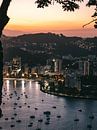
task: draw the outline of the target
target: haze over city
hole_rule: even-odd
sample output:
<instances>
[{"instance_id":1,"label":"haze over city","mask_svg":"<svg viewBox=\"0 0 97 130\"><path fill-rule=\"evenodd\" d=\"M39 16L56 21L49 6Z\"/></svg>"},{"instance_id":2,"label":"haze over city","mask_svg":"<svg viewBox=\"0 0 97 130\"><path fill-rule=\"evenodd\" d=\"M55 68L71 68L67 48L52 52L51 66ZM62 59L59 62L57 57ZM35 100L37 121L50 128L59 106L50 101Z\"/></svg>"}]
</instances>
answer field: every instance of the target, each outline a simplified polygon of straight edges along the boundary
<instances>
[{"instance_id":1,"label":"haze over city","mask_svg":"<svg viewBox=\"0 0 97 130\"><path fill-rule=\"evenodd\" d=\"M10 18L10 20L4 31L5 36L6 35L13 36L26 33L31 33L44 32L48 32L61 33L67 36L74 36L89 37L93 37L97 35L97 30L93 27L94 25L94 23L93 23L89 25L84 28L82 28L83 25L91 21L92 19L91 15L92 16L94 12L94 8L96 7L86 7L87 0L85 2L79 3L80 5L80 9L78 9L74 12L71 12L63 11L59 4L55 4L43 9L41 9L37 8L37 4L33 3L36 1L30 0L12 0L8 11L8 15ZM0 4L2 1L3 0L0 0Z\"/></svg>"}]
</instances>

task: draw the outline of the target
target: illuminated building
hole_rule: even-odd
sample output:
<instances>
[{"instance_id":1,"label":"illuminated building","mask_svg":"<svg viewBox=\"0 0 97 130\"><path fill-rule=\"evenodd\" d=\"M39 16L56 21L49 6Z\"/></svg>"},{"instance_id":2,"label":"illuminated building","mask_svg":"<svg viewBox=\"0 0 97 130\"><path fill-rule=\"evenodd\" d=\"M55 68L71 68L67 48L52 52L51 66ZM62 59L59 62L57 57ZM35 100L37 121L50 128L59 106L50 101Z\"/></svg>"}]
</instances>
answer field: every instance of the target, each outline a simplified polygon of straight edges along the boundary
<instances>
[{"instance_id":1,"label":"illuminated building","mask_svg":"<svg viewBox=\"0 0 97 130\"><path fill-rule=\"evenodd\" d=\"M51 63L51 71L54 72L61 73L62 67L62 60L60 59L53 59Z\"/></svg>"},{"instance_id":2,"label":"illuminated building","mask_svg":"<svg viewBox=\"0 0 97 130\"><path fill-rule=\"evenodd\" d=\"M29 68L30 67L26 66L24 68L24 73L27 74L29 73Z\"/></svg>"},{"instance_id":3,"label":"illuminated building","mask_svg":"<svg viewBox=\"0 0 97 130\"><path fill-rule=\"evenodd\" d=\"M16 76L21 70L21 58L20 58L16 57L18 58L13 58L12 63L12 73Z\"/></svg>"}]
</instances>

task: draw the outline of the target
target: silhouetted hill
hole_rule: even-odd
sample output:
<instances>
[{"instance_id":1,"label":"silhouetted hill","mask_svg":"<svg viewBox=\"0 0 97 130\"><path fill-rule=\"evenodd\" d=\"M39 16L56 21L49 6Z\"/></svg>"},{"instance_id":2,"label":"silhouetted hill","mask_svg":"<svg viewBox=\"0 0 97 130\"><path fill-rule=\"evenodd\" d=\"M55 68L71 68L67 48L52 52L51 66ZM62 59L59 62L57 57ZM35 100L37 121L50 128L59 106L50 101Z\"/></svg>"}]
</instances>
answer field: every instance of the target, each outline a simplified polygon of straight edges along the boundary
<instances>
[{"instance_id":1,"label":"silhouetted hill","mask_svg":"<svg viewBox=\"0 0 97 130\"><path fill-rule=\"evenodd\" d=\"M34 42L39 43L57 43L66 42L66 43L71 41L75 42L74 41L82 39L79 37L67 37L61 34L59 35L60 34L48 33L38 33L36 34L26 34L11 38L10 40L14 40L18 41L16 40L20 41L19 40L23 42L25 42L25 41L30 43Z\"/></svg>"},{"instance_id":2,"label":"silhouetted hill","mask_svg":"<svg viewBox=\"0 0 97 130\"><path fill-rule=\"evenodd\" d=\"M34 54L29 53L31 52L24 51L21 49L17 47L13 47L9 48L5 59L7 60L5 61L10 61L14 58L12 57L18 57L16 56L21 57L22 61L22 64L26 64L26 62L29 66L33 66L41 64L42 65L46 64L46 60L48 59L48 55L44 54L36 54L38 55Z\"/></svg>"},{"instance_id":3,"label":"silhouetted hill","mask_svg":"<svg viewBox=\"0 0 97 130\"><path fill-rule=\"evenodd\" d=\"M60 57L71 54L74 57L80 57L90 55L97 55L97 37L92 38L88 38L72 37L67 37L61 34L47 33L39 33L35 34L27 34L15 37L9 37L3 36L2 41L3 41L4 51L4 61L8 61L12 59L13 57L18 56L22 57L23 61L23 62L27 62L30 64L45 64L47 59L53 57Z\"/></svg>"}]
</instances>

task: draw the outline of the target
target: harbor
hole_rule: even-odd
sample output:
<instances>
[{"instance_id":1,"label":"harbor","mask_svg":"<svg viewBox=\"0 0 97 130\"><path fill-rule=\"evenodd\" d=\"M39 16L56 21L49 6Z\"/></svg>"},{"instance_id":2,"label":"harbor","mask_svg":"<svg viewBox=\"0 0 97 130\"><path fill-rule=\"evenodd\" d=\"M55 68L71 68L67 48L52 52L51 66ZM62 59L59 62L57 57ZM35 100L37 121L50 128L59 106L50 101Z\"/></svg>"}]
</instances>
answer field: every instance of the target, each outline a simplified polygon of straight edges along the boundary
<instances>
[{"instance_id":1,"label":"harbor","mask_svg":"<svg viewBox=\"0 0 97 130\"><path fill-rule=\"evenodd\" d=\"M29 80L30 81L21 80L23 81L10 80L6 79L8 80L4 80L3 92L3 96L1 108L2 112L0 120L0 129L7 130L32 130L30 129L37 130L86 130L96 130L97 126L97 101L95 100L76 99L61 97L56 96L41 92L40 89L40 85L36 82Z\"/></svg>"}]
</instances>

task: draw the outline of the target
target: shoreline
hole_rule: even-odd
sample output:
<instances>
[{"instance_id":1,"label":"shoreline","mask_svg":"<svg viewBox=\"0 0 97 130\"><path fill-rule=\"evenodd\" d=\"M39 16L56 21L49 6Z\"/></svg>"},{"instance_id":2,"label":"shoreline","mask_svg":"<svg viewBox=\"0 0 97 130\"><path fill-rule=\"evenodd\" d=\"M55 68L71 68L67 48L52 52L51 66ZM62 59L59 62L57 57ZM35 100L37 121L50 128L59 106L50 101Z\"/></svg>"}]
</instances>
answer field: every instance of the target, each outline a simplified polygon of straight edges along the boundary
<instances>
[{"instance_id":1,"label":"shoreline","mask_svg":"<svg viewBox=\"0 0 97 130\"><path fill-rule=\"evenodd\" d=\"M40 86L40 91L41 91L48 94L60 97L74 98L77 99L86 99L93 100L97 100L97 97L93 97L92 95L92 97L86 96L82 96L78 95L80 96L76 95L69 95L61 93L52 92L46 91L46 90L41 88L41 84ZM39 82L31 79L19 78L21 79L13 78L3 78L3 80L8 80L6 79L13 80L20 80L18 81L23 80L36 82L40 83Z\"/></svg>"},{"instance_id":2,"label":"shoreline","mask_svg":"<svg viewBox=\"0 0 97 130\"><path fill-rule=\"evenodd\" d=\"M48 94L61 97L73 98L78 99L86 99L93 100L97 100L97 98L96 97L92 97L86 96L87 97L83 96L79 96L75 95L76 96L72 95L69 95L60 93L50 92L40 89L40 91L41 91Z\"/></svg>"}]
</instances>

